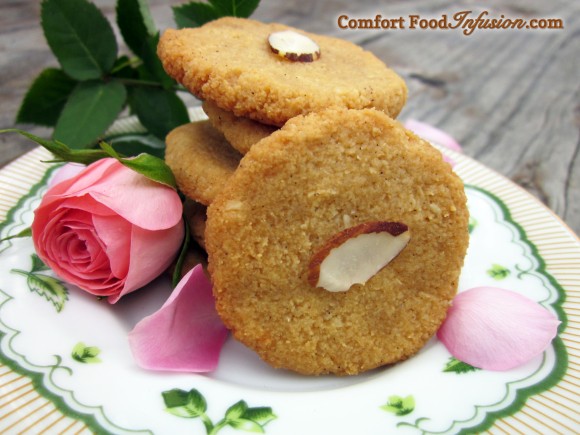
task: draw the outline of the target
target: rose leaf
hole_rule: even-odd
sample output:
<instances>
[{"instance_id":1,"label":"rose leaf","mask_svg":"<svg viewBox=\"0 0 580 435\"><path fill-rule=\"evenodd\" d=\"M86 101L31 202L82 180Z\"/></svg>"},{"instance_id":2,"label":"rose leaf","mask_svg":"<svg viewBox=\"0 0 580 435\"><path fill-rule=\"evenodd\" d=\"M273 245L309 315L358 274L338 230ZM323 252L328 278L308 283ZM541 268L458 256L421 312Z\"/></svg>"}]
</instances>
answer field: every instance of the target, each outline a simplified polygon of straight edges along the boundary
<instances>
[{"instance_id":1,"label":"rose leaf","mask_svg":"<svg viewBox=\"0 0 580 435\"><path fill-rule=\"evenodd\" d=\"M116 9L117 15L117 23L124 40L133 53L139 56L141 53L141 49L146 38L157 33L148 4L146 0L118 0Z\"/></svg>"},{"instance_id":2,"label":"rose leaf","mask_svg":"<svg viewBox=\"0 0 580 435\"><path fill-rule=\"evenodd\" d=\"M59 116L67 100L74 88L77 82L66 75L62 70L54 68L47 68L41 72L39 76L35 79L25 96L17 114L16 119L16 123L27 123L51 127L55 126Z\"/></svg>"},{"instance_id":3,"label":"rose leaf","mask_svg":"<svg viewBox=\"0 0 580 435\"><path fill-rule=\"evenodd\" d=\"M41 5L41 22L47 42L65 72L71 77L78 80L86 80L100 78L111 69L115 61L117 53L117 43L112 27L103 14L95 5L85 0L44 0Z\"/></svg>"},{"instance_id":4,"label":"rose leaf","mask_svg":"<svg viewBox=\"0 0 580 435\"><path fill-rule=\"evenodd\" d=\"M157 182L177 190L177 186L175 178L171 170L164 160L155 156L149 154L143 153L137 156L126 158L120 155L108 144L102 141L99 146L110 156L118 160L121 164L150 179Z\"/></svg>"},{"instance_id":5,"label":"rose leaf","mask_svg":"<svg viewBox=\"0 0 580 435\"><path fill-rule=\"evenodd\" d=\"M71 94L59 118L54 131L54 139L67 144L71 148L76 149L89 147L96 141L115 120L126 102L127 94L124 85L116 81L105 82L95 81L87 81L79 84Z\"/></svg>"},{"instance_id":6,"label":"rose leaf","mask_svg":"<svg viewBox=\"0 0 580 435\"><path fill-rule=\"evenodd\" d=\"M190 27L198 27L210 21L226 16L230 16L247 18L253 13L259 4L260 0L209 0L209 3L191 2L179 6L173 7L174 18L179 28Z\"/></svg>"},{"instance_id":7,"label":"rose leaf","mask_svg":"<svg viewBox=\"0 0 580 435\"><path fill-rule=\"evenodd\" d=\"M130 92L131 106L137 115L138 119L150 133L162 139L173 129L189 122L189 116L184 103L174 92L159 88L133 87Z\"/></svg>"}]
</instances>

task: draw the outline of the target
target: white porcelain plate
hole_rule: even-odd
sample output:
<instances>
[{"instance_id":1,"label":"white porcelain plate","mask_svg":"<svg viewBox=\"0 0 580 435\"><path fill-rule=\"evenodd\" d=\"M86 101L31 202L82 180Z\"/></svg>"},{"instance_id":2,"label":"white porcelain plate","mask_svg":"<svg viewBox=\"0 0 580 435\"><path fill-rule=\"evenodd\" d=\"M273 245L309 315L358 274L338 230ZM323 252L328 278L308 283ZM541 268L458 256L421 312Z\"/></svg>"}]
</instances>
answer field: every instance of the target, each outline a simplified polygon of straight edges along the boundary
<instances>
[{"instance_id":1,"label":"white porcelain plate","mask_svg":"<svg viewBox=\"0 0 580 435\"><path fill-rule=\"evenodd\" d=\"M455 171L465 180L471 218L471 242L460 283L460 291L479 286L502 287L528 296L556 314L562 322L559 336L544 354L522 367L506 372L479 371L452 359L442 344L433 339L419 354L405 362L356 377L305 377L267 367L254 353L231 339L227 342L217 371L209 375L146 372L135 366L128 346L127 333L139 319L161 306L171 289L165 276L112 306L63 283L36 261L30 238L11 239L0 246L0 433L80 433L233 434L251 431L272 434L446 434L482 432L498 433L580 433L580 243L577 237L538 201L506 179L463 155L446 152L456 162ZM0 170L0 237L13 235L28 227L55 166L40 162L51 157L42 149L36 149ZM118 122L112 130L117 133L139 132L137 121L129 119ZM192 118L201 116L195 109Z\"/></svg>"}]
</instances>

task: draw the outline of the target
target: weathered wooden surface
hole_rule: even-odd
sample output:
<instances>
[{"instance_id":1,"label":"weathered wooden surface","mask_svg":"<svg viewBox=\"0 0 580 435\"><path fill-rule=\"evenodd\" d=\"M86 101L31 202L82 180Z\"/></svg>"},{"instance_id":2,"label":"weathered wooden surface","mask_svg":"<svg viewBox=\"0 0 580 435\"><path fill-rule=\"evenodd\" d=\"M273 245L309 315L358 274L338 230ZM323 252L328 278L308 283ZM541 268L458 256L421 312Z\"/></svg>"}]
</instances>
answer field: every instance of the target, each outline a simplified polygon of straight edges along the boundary
<instances>
[{"instance_id":1,"label":"weathered wooden surface","mask_svg":"<svg viewBox=\"0 0 580 435\"><path fill-rule=\"evenodd\" d=\"M386 2L364 0L352 1L263 0L254 17L266 21L278 21L314 32L332 35L351 40L374 52L406 79L410 91L408 103L401 115L401 119L414 118L434 125L450 133L463 145L465 153L523 186L557 213L576 233L580 233L580 161L578 154L580 143L580 2L573 0L563 1L522 0L458 1L405 0ZM10 127L25 91L34 77L45 67L57 65L46 45L39 24L39 5L37 0L14 0L0 2L0 128ZM554 18L563 20L564 29L548 30L518 29L476 30L467 37L461 30L409 29L410 15L437 19L467 10L473 11L473 18L483 11L496 18L502 16L513 19ZM337 18L343 14L353 18L373 18L378 14L390 18L405 17L405 28L388 30L343 30L338 27ZM0 140L0 165L16 157L33 145L12 135L1 135ZM157 26L162 29L172 25L170 5L182 2L153 0L151 4ZM113 16L115 0L96 0L97 5ZM49 130L23 126L38 134L49 134Z\"/></svg>"}]
</instances>

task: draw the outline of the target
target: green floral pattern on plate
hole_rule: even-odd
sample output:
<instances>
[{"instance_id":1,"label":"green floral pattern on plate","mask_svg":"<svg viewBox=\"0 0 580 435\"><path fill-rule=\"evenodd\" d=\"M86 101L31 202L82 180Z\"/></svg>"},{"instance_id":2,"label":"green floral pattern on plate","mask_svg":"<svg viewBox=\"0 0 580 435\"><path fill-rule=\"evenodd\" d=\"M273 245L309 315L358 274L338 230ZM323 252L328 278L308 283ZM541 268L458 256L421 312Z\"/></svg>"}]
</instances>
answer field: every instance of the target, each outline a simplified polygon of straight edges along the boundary
<instances>
[{"instance_id":1,"label":"green floral pattern on plate","mask_svg":"<svg viewBox=\"0 0 580 435\"><path fill-rule=\"evenodd\" d=\"M409 414L414 411L415 407L415 401L413 396L411 395L404 397L394 395L389 397L388 401L385 405L381 406L381 409L397 416L404 416Z\"/></svg>"},{"instance_id":2,"label":"green floral pattern on plate","mask_svg":"<svg viewBox=\"0 0 580 435\"><path fill-rule=\"evenodd\" d=\"M78 342L73 348L71 355L74 360L81 363L86 364L100 363L101 359L97 356L100 354L100 350L98 347L85 345L83 342Z\"/></svg>"},{"instance_id":3,"label":"green floral pattern on plate","mask_svg":"<svg viewBox=\"0 0 580 435\"><path fill-rule=\"evenodd\" d=\"M51 269L44 264L36 254L31 254L32 265L30 270L12 269L11 272L26 277L29 290L38 294L53 304L58 313L64 308L65 303L68 299L68 291L63 281L41 272L46 272L51 273Z\"/></svg>"},{"instance_id":4,"label":"green floral pattern on plate","mask_svg":"<svg viewBox=\"0 0 580 435\"><path fill-rule=\"evenodd\" d=\"M265 433L264 427L270 422L277 418L270 407L249 407L245 401L241 400L237 402L226 410L225 416L214 424L207 413L207 402L205 398L198 390L194 389L187 391L179 389L172 389L162 393L163 399L166 406L166 410L173 415L183 418L193 419L198 418L203 422L207 435L215 435L224 428L229 426L233 429L256 433Z\"/></svg>"},{"instance_id":5,"label":"green floral pattern on plate","mask_svg":"<svg viewBox=\"0 0 580 435\"><path fill-rule=\"evenodd\" d=\"M146 374L133 365L125 341L118 331L131 329L130 319L138 298L131 298L113 308L71 288L67 295L49 299L60 292L44 289L39 292L28 285L28 274L49 276L31 257L34 252L30 241L13 239L0 245L1 276L10 276L9 282L1 284L0 317L0 360L12 369L33 379L37 390L52 401L62 413L80 420L96 433L156 433L162 427L174 433L197 433L191 418L199 418L208 433L222 429L260 428L272 434L295 433L306 426L333 433L352 433L355 427L341 417L350 412L361 417L356 425L375 432L392 433L401 427L416 433L472 433L488 429L496 419L516 413L530 396L541 392L558 383L567 368L567 352L559 338L536 364L518 372L501 375L472 369L452 360L439 343L431 343L423 352L406 362L379 372L355 385L284 394L274 388L247 388L239 383L220 380L211 376ZM509 262L497 253L482 261L470 261L461 287L498 284L521 291L528 291L530 296L558 314L565 328L567 320L562 309L563 291L557 281L547 273L545 262L499 198L477 187L467 186L466 190L470 201L472 245L476 249L497 231L509 250ZM46 178L17 203L0 226L0 238L12 235L30 225L32 212L44 189ZM179 412L173 400L179 395L196 395L191 391L204 391L205 417L175 418ZM463 397L467 385L479 387L494 383L503 386L503 392L495 393L491 402L479 403L476 396ZM79 344L75 352L61 338L73 329L89 346ZM416 369L428 372L429 382L440 383L446 387L433 393L431 384L423 387ZM121 390L126 388L136 394L143 408L138 412ZM510 273L503 273L500 281L487 272L495 265L508 266ZM108 356L97 364L80 364L74 353L81 359L102 358L92 348L96 348ZM32 318L42 319L43 328L38 328L14 314L23 312ZM105 385L119 385L119 398L108 399ZM412 393L402 396L390 395L384 403L384 390ZM34 348L27 347L24 337L42 345ZM116 326L116 335L102 330L106 325ZM269 407L250 408L246 403L266 403ZM66 367L59 355L69 355L70 367ZM214 415L224 415L214 423L208 410ZM438 409L439 404L447 401L451 406ZM39 293L52 303L42 303ZM372 426L375 412L377 426ZM234 401L243 396L245 401Z\"/></svg>"}]
</instances>

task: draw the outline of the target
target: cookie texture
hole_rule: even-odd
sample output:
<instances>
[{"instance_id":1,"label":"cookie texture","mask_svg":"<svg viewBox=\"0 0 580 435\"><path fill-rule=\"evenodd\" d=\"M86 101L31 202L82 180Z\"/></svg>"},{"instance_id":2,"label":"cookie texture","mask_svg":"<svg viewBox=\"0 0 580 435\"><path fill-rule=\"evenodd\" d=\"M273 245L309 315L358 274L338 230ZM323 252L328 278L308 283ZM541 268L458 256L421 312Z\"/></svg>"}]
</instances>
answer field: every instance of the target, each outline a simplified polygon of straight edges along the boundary
<instances>
[{"instance_id":1,"label":"cookie texture","mask_svg":"<svg viewBox=\"0 0 580 435\"><path fill-rule=\"evenodd\" d=\"M215 196L223 187L238 165L242 155L231 147L220 132L214 129L209 121L205 120L186 124L171 131L166 138L165 160L175 176L178 187L187 197L204 205L209 205Z\"/></svg>"},{"instance_id":2,"label":"cookie texture","mask_svg":"<svg viewBox=\"0 0 580 435\"><path fill-rule=\"evenodd\" d=\"M232 113L219 108L215 103L208 101L204 101L202 107L214 127L222 133L231 146L243 154L247 153L251 146L274 132L278 128L265 124L246 118L236 116Z\"/></svg>"},{"instance_id":3,"label":"cookie texture","mask_svg":"<svg viewBox=\"0 0 580 435\"><path fill-rule=\"evenodd\" d=\"M201 27L177 30L169 29L164 32L158 45L158 54L167 73L181 83L202 100L210 100L222 108L238 116L250 118L263 123L281 126L291 117L334 106L349 108L375 108L383 111L393 118L397 116L406 101L407 91L404 81L373 54L346 40L308 33L280 24L267 24L247 19L226 17L208 23ZM321 50L321 58L312 62L289 61L273 53L268 43L270 33L290 29L307 36L317 43Z\"/></svg>"},{"instance_id":4,"label":"cookie texture","mask_svg":"<svg viewBox=\"0 0 580 435\"><path fill-rule=\"evenodd\" d=\"M254 350L271 365L305 374L355 374L406 359L422 348L439 327L456 292L459 275L468 243L468 213L463 185L437 150L379 111L330 109L292 119L282 128L253 146L242 160L239 167L207 209L205 240L218 312L238 340ZM334 293L309 285L308 278L310 260L332 236L349 227L372 221L401 222L409 227L412 239L397 257L364 284L356 284L346 292Z\"/></svg>"}]
</instances>

